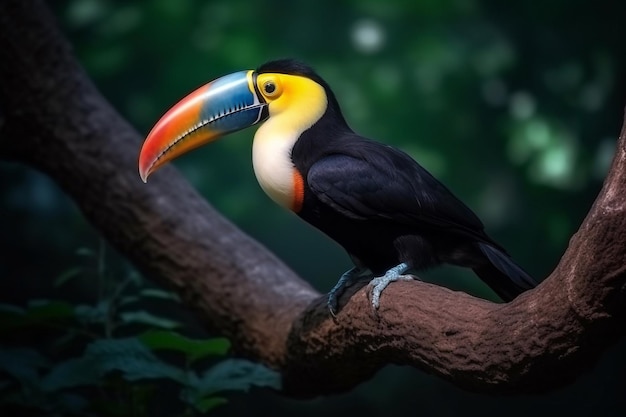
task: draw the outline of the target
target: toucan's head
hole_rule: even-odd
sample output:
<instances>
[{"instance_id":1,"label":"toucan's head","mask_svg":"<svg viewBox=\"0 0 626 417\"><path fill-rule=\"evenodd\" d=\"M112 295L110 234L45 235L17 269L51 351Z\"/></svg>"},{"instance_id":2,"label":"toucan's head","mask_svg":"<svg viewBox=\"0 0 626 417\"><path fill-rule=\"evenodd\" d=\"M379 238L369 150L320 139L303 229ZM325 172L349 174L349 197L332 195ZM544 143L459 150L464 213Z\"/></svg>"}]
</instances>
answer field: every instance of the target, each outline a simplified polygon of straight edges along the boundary
<instances>
[{"instance_id":1,"label":"toucan's head","mask_svg":"<svg viewBox=\"0 0 626 417\"><path fill-rule=\"evenodd\" d=\"M257 69L237 72L219 78L199 88L184 98L168 111L157 123L148 135L142 147L139 158L139 171L143 182L147 181L148 176L169 161L195 148L215 140L220 137L270 119L277 122L282 130L292 130L302 132L316 122L325 114L329 112L337 116L341 122L345 123L333 94L326 83L308 66L293 60L280 60L266 63Z\"/></svg>"}]
</instances>

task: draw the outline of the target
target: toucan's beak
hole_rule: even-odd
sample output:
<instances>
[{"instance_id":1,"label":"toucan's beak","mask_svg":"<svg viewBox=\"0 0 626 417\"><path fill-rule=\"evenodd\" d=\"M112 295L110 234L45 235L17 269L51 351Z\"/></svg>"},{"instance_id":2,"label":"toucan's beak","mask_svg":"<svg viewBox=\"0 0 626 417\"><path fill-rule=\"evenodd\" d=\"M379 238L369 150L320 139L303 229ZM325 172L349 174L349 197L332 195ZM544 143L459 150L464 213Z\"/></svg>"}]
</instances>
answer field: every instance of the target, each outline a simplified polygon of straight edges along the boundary
<instances>
[{"instance_id":1,"label":"toucan's beak","mask_svg":"<svg viewBox=\"0 0 626 417\"><path fill-rule=\"evenodd\" d=\"M149 133L142 147L139 157L139 174L145 183L149 175L169 161L193 149L210 142L226 134L251 126L268 118L267 105L255 89L256 73L251 70L238 72L219 78L199 88L180 101L161 118Z\"/></svg>"}]
</instances>

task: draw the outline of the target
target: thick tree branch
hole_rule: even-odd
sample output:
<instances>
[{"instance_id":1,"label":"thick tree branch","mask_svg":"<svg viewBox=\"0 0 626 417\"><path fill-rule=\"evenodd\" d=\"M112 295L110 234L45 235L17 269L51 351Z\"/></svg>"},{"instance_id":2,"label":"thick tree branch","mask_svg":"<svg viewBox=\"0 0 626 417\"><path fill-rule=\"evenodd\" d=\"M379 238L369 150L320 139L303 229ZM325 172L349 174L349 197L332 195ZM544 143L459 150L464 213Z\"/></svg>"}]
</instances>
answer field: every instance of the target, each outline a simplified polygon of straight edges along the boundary
<instances>
[{"instance_id":1,"label":"thick tree branch","mask_svg":"<svg viewBox=\"0 0 626 417\"><path fill-rule=\"evenodd\" d=\"M146 186L137 175L137 153L142 139L107 103L78 64L43 3L35 0L8 0L0 3L0 109L5 117L0 138L0 155L23 162L48 174L78 204L87 219L122 253L149 277L176 290L196 312L206 326L231 338L237 352L282 371L286 394L308 396L350 389L388 363L408 365L436 374L460 386L483 392L532 392L557 388L575 378L626 331L626 131L622 130L615 159L599 197L554 272L538 287L508 304L496 304L423 282L395 283L386 290L377 315L372 311L364 288L343 296L343 307L335 321L329 315L322 297L278 260L220 216L171 168L166 168Z\"/></svg>"}]
</instances>

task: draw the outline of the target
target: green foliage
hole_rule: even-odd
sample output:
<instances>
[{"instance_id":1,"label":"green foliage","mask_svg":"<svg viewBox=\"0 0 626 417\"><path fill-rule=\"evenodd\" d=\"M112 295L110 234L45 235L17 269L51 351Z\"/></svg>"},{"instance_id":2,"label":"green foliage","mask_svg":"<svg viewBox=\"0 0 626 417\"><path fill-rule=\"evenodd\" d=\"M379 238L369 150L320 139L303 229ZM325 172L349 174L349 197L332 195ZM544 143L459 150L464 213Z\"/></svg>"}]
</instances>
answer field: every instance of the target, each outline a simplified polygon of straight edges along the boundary
<instances>
[{"instance_id":1,"label":"green foliage","mask_svg":"<svg viewBox=\"0 0 626 417\"><path fill-rule=\"evenodd\" d=\"M178 351L185 354L188 364L210 355L222 356L226 354L230 346L229 340L222 338L217 338L206 340L196 340L188 338L176 332L163 330L148 330L137 337L145 345L153 350L160 350L162 349Z\"/></svg>"},{"instance_id":2,"label":"green foliage","mask_svg":"<svg viewBox=\"0 0 626 417\"><path fill-rule=\"evenodd\" d=\"M60 300L30 300L25 307L0 303L0 334L11 337L12 343L0 346L0 406L12 412L29 412L52 416L143 416L164 414L160 404L169 403L172 415L190 416L204 414L228 401L223 396L226 391L247 391L253 386L280 388L279 375L261 366L241 359L223 359L228 353L231 344L224 338L199 339L186 336L178 332L183 327L178 320L153 312L159 308L154 303L165 303L168 310L179 300L176 296L166 291L148 287L135 275L130 273L128 278L117 282L108 276L100 277L100 284L107 287L93 303L72 302ZM55 285L61 286L80 279L84 271L80 268L72 268L57 278ZM99 271L104 272L103 249L97 252L82 250L77 254L95 259ZM167 388L167 399L157 394L164 386L177 388Z\"/></svg>"}]
</instances>

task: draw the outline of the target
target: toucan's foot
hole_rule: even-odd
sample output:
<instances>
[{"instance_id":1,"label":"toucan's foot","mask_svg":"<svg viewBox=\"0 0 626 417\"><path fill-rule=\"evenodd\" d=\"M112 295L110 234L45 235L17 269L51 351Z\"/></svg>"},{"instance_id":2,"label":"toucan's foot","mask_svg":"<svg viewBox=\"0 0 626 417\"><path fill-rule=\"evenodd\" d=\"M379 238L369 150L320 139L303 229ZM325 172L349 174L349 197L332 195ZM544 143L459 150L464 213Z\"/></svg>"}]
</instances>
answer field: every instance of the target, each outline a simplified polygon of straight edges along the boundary
<instances>
[{"instance_id":1,"label":"toucan's foot","mask_svg":"<svg viewBox=\"0 0 626 417\"><path fill-rule=\"evenodd\" d=\"M409 269L409 267L406 263L402 263L386 271L384 276L373 278L370 282L368 286L371 292L371 302L374 309L378 309L381 295L383 291L389 283L397 281L410 281L414 279L411 275L401 275Z\"/></svg>"},{"instance_id":2,"label":"toucan's foot","mask_svg":"<svg viewBox=\"0 0 626 417\"><path fill-rule=\"evenodd\" d=\"M339 280L333 288L329 292L327 301L327 305L332 316L334 317L336 314L338 306L338 298L342 295L346 288L352 285L363 277L365 270L355 267L347 271L341 276Z\"/></svg>"}]
</instances>

